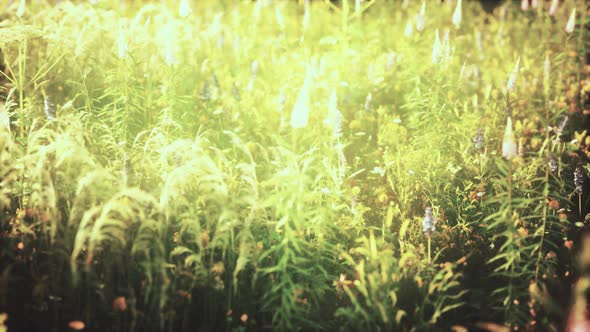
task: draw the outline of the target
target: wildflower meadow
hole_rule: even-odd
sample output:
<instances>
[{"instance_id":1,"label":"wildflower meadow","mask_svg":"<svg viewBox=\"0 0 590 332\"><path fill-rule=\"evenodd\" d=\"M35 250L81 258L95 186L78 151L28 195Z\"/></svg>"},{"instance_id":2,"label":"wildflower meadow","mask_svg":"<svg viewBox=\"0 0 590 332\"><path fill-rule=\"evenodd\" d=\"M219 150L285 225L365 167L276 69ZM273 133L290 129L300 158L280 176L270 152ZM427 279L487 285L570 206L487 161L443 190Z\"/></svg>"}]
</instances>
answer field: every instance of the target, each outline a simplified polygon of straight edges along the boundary
<instances>
[{"instance_id":1,"label":"wildflower meadow","mask_svg":"<svg viewBox=\"0 0 590 332\"><path fill-rule=\"evenodd\" d=\"M70 0L7 0L0 10L0 331L180 331L590 331L589 301L590 287L590 32L589 4L583 0L468 1L464 0L254 0Z\"/></svg>"}]
</instances>

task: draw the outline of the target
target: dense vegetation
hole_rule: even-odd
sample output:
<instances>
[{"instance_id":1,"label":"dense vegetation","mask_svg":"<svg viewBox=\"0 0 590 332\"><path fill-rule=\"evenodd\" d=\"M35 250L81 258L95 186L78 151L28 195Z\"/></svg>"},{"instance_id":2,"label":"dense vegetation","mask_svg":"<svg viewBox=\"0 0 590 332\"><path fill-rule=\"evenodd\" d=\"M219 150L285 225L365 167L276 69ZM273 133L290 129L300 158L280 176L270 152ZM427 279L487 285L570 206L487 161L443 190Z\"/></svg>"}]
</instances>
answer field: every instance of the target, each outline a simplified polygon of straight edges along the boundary
<instances>
[{"instance_id":1,"label":"dense vegetation","mask_svg":"<svg viewBox=\"0 0 590 332\"><path fill-rule=\"evenodd\" d=\"M487 15L476 1L370 2L197 1L161 2L83 1L51 4L18 0L1 10L0 203L0 314L0 330L19 331L271 331L367 331L564 330L573 296L572 287L584 270L575 260L586 224L588 134L580 128L590 87L585 66L587 9L584 0L508 2Z\"/></svg>"}]
</instances>

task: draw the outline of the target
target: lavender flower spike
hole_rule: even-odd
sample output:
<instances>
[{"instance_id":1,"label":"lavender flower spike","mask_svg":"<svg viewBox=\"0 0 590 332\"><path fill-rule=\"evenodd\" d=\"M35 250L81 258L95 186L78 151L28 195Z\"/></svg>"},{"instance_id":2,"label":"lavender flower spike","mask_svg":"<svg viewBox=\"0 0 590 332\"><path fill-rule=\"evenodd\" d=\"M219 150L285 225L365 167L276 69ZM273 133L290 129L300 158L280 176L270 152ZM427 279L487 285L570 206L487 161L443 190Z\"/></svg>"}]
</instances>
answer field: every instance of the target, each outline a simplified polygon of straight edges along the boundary
<instances>
[{"instance_id":1,"label":"lavender flower spike","mask_svg":"<svg viewBox=\"0 0 590 332\"><path fill-rule=\"evenodd\" d=\"M574 172L574 177L575 193L581 195L583 192L584 176L581 167L576 167L575 171Z\"/></svg>"},{"instance_id":2,"label":"lavender flower spike","mask_svg":"<svg viewBox=\"0 0 590 332\"><path fill-rule=\"evenodd\" d=\"M423 231L426 237L430 237L435 231L436 218L433 216L432 209L431 207L427 207L425 210L425 216L423 220Z\"/></svg>"},{"instance_id":3,"label":"lavender flower spike","mask_svg":"<svg viewBox=\"0 0 590 332\"><path fill-rule=\"evenodd\" d=\"M552 174L556 174L558 173L559 167L557 160L552 156L554 155L550 155L549 158L548 165Z\"/></svg>"},{"instance_id":4,"label":"lavender flower spike","mask_svg":"<svg viewBox=\"0 0 590 332\"><path fill-rule=\"evenodd\" d=\"M483 150L485 144L485 140L484 133L482 128L479 128L477 131L476 137L475 135L472 140L473 140L474 146L477 153L481 153Z\"/></svg>"},{"instance_id":5,"label":"lavender flower spike","mask_svg":"<svg viewBox=\"0 0 590 332\"><path fill-rule=\"evenodd\" d=\"M48 121L52 121L55 120L56 116L56 112L55 107L51 101L49 97L45 97L44 102L44 111Z\"/></svg>"}]
</instances>

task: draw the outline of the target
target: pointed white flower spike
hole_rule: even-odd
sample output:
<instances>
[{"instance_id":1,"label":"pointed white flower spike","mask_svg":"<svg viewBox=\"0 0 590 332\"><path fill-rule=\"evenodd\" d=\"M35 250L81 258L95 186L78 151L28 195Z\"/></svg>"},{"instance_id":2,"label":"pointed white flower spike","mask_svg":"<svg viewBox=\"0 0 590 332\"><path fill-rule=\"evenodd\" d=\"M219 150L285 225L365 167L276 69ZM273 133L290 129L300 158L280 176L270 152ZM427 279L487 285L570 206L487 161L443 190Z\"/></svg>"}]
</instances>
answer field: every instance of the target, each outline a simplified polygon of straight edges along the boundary
<instances>
[{"instance_id":1,"label":"pointed white flower spike","mask_svg":"<svg viewBox=\"0 0 590 332\"><path fill-rule=\"evenodd\" d=\"M165 50L165 61L167 65L172 66L176 65L177 61L174 49L173 41L174 40L170 39L166 41Z\"/></svg>"},{"instance_id":2,"label":"pointed white flower spike","mask_svg":"<svg viewBox=\"0 0 590 332\"><path fill-rule=\"evenodd\" d=\"M413 24L412 24L411 20L408 20L408 21L405 28L404 34L407 38L411 38L412 37L414 32L413 28Z\"/></svg>"},{"instance_id":3,"label":"pointed white flower spike","mask_svg":"<svg viewBox=\"0 0 590 332\"><path fill-rule=\"evenodd\" d=\"M122 25L119 26L119 31L117 43L118 49L118 56L120 59L124 59L127 57L128 49L128 44L124 34Z\"/></svg>"},{"instance_id":4,"label":"pointed white flower spike","mask_svg":"<svg viewBox=\"0 0 590 332\"><path fill-rule=\"evenodd\" d=\"M543 72L544 76L544 80L549 80L551 68L551 63L550 58L548 52L544 61L544 68Z\"/></svg>"},{"instance_id":5,"label":"pointed white flower spike","mask_svg":"<svg viewBox=\"0 0 590 332\"><path fill-rule=\"evenodd\" d=\"M438 29L437 29L435 33L435 38L432 53L432 62L433 64L437 64L439 62L441 55L441 43L440 41Z\"/></svg>"},{"instance_id":6,"label":"pointed white flower spike","mask_svg":"<svg viewBox=\"0 0 590 332\"><path fill-rule=\"evenodd\" d=\"M284 30L285 28L285 22L279 6L276 6L275 9L275 14L277 21L278 24L281 30Z\"/></svg>"},{"instance_id":7,"label":"pointed white flower spike","mask_svg":"<svg viewBox=\"0 0 590 332\"><path fill-rule=\"evenodd\" d=\"M449 38L449 31L447 30L443 36L442 45L441 59L439 60L442 62L449 60L451 55L451 48Z\"/></svg>"},{"instance_id":8,"label":"pointed white flower spike","mask_svg":"<svg viewBox=\"0 0 590 332\"><path fill-rule=\"evenodd\" d=\"M342 136L342 113L338 110L337 103L337 95L335 90L333 90L330 96L328 104L328 118L323 122L333 129L333 137L338 138Z\"/></svg>"},{"instance_id":9,"label":"pointed white flower spike","mask_svg":"<svg viewBox=\"0 0 590 332\"><path fill-rule=\"evenodd\" d=\"M307 126L309 117L310 102L310 98L309 93L311 82L311 70L308 68L305 80L298 94L297 99L292 112L291 117L290 123L293 128L303 128Z\"/></svg>"},{"instance_id":10,"label":"pointed white flower spike","mask_svg":"<svg viewBox=\"0 0 590 332\"><path fill-rule=\"evenodd\" d=\"M521 0L521 10L523 11L527 11L529 8L529 4L528 0Z\"/></svg>"},{"instance_id":11,"label":"pointed white flower spike","mask_svg":"<svg viewBox=\"0 0 590 332\"><path fill-rule=\"evenodd\" d=\"M510 117L508 117L503 140L502 147L502 157L508 160L510 160L516 157L518 151L514 133L512 127L512 122Z\"/></svg>"},{"instance_id":12,"label":"pointed white flower spike","mask_svg":"<svg viewBox=\"0 0 590 332\"><path fill-rule=\"evenodd\" d=\"M515 89L518 76L519 68L520 58L519 56L512 71L507 82L506 87L507 92L511 92Z\"/></svg>"},{"instance_id":13,"label":"pointed white flower spike","mask_svg":"<svg viewBox=\"0 0 590 332\"><path fill-rule=\"evenodd\" d=\"M309 26L310 22L310 10L308 2L305 2L304 6L305 10L304 16L303 19L303 31L306 31Z\"/></svg>"},{"instance_id":14,"label":"pointed white flower spike","mask_svg":"<svg viewBox=\"0 0 590 332\"><path fill-rule=\"evenodd\" d=\"M466 67L466 62L465 60L460 70L459 77L458 81L462 81L465 75Z\"/></svg>"},{"instance_id":15,"label":"pointed white flower spike","mask_svg":"<svg viewBox=\"0 0 590 332\"><path fill-rule=\"evenodd\" d=\"M573 33L575 29L576 12L576 8L574 8L571 13L567 23L566 26L565 31L569 34Z\"/></svg>"},{"instance_id":16,"label":"pointed white flower spike","mask_svg":"<svg viewBox=\"0 0 590 332\"><path fill-rule=\"evenodd\" d=\"M26 2L25 0L21 0L16 13L17 17L22 17L24 15L26 6Z\"/></svg>"},{"instance_id":17,"label":"pointed white flower spike","mask_svg":"<svg viewBox=\"0 0 590 332\"><path fill-rule=\"evenodd\" d=\"M550 86L551 66L551 62L549 56L547 52L546 57L544 62L543 79L544 91L547 96L549 94Z\"/></svg>"},{"instance_id":18,"label":"pointed white flower spike","mask_svg":"<svg viewBox=\"0 0 590 332\"><path fill-rule=\"evenodd\" d=\"M184 18L189 16L191 12L190 3L189 5L189 0L181 0L179 6L178 13L180 17Z\"/></svg>"},{"instance_id":19,"label":"pointed white flower spike","mask_svg":"<svg viewBox=\"0 0 590 332\"><path fill-rule=\"evenodd\" d=\"M462 19L462 0L458 0L458 1L453 14L452 21L455 27L458 28L460 27Z\"/></svg>"},{"instance_id":20,"label":"pointed white flower spike","mask_svg":"<svg viewBox=\"0 0 590 332\"><path fill-rule=\"evenodd\" d=\"M531 8L536 9L538 8L539 4L538 0L531 0Z\"/></svg>"},{"instance_id":21,"label":"pointed white flower spike","mask_svg":"<svg viewBox=\"0 0 590 332\"><path fill-rule=\"evenodd\" d=\"M5 110L1 110L3 111L0 111L0 133L4 130L6 130L8 132L10 132L10 119L7 112Z\"/></svg>"},{"instance_id":22,"label":"pointed white flower spike","mask_svg":"<svg viewBox=\"0 0 590 332\"><path fill-rule=\"evenodd\" d=\"M263 4L262 1L258 0L257 0L255 4L254 11L253 10L253 15L256 21L259 19Z\"/></svg>"},{"instance_id":23,"label":"pointed white flower spike","mask_svg":"<svg viewBox=\"0 0 590 332\"><path fill-rule=\"evenodd\" d=\"M425 27L425 19L426 21L425 15L426 5L424 0L422 3L422 4L420 12L417 14L416 15L416 30L418 31L422 31Z\"/></svg>"},{"instance_id":24,"label":"pointed white flower spike","mask_svg":"<svg viewBox=\"0 0 590 332\"><path fill-rule=\"evenodd\" d=\"M552 0L550 8L548 13L549 13L550 16L554 16L556 13L559 7L559 0Z\"/></svg>"}]
</instances>

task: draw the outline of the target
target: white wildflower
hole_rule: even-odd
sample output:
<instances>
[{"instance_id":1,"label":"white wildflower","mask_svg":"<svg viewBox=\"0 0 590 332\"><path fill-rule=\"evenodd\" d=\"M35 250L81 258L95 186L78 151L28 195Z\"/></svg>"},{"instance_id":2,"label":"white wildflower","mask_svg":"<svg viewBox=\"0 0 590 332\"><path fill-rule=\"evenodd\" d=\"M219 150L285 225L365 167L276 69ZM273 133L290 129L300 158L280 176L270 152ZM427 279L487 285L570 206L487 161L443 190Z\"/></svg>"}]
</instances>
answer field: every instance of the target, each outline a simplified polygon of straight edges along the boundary
<instances>
[{"instance_id":1,"label":"white wildflower","mask_svg":"<svg viewBox=\"0 0 590 332\"><path fill-rule=\"evenodd\" d=\"M556 13L559 7L559 0L552 0L550 8L548 13L549 13L550 16L554 16Z\"/></svg>"},{"instance_id":2,"label":"white wildflower","mask_svg":"<svg viewBox=\"0 0 590 332\"><path fill-rule=\"evenodd\" d=\"M436 228L435 229L436 219L432 212L432 208L428 206L425 210L425 215L423 221L423 231L425 235L425 236L429 237L435 232Z\"/></svg>"},{"instance_id":3,"label":"white wildflower","mask_svg":"<svg viewBox=\"0 0 590 332\"><path fill-rule=\"evenodd\" d=\"M432 63L437 65L440 61L442 52L441 48L441 43L440 41L438 29L437 29L435 33L435 38L433 46L432 55Z\"/></svg>"},{"instance_id":4,"label":"white wildflower","mask_svg":"<svg viewBox=\"0 0 590 332\"><path fill-rule=\"evenodd\" d=\"M458 28L459 28L462 20L462 0L458 0L458 1L453 14L452 21L455 27Z\"/></svg>"},{"instance_id":5,"label":"white wildflower","mask_svg":"<svg viewBox=\"0 0 590 332\"><path fill-rule=\"evenodd\" d=\"M520 56L517 60L513 69L509 76L509 78L507 82L506 87L507 92L511 92L515 90L519 70Z\"/></svg>"},{"instance_id":6,"label":"white wildflower","mask_svg":"<svg viewBox=\"0 0 590 332\"><path fill-rule=\"evenodd\" d=\"M191 11L190 5L189 4L189 0L181 0L179 6L178 12L179 16L184 18L190 15Z\"/></svg>"},{"instance_id":7,"label":"white wildflower","mask_svg":"<svg viewBox=\"0 0 590 332\"><path fill-rule=\"evenodd\" d=\"M120 25L117 43L118 49L118 56L121 60L126 58L129 51L127 40L124 34L123 27L121 26Z\"/></svg>"},{"instance_id":8,"label":"white wildflower","mask_svg":"<svg viewBox=\"0 0 590 332\"><path fill-rule=\"evenodd\" d=\"M386 171L381 167L376 166L376 167L373 168L372 172L373 174L377 174L381 176L382 177L384 176Z\"/></svg>"},{"instance_id":9,"label":"white wildflower","mask_svg":"<svg viewBox=\"0 0 590 332\"><path fill-rule=\"evenodd\" d=\"M502 145L502 157L508 160L514 159L517 155L517 146L514 133L513 132L511 117L507 117L507 122L506 126L503 140Z\"/></svg>"},{"instance_id":10,"label":"white wildflower","mask_svg":"<svg viewBox=\"0 0 590 332\"><path fill-rule=\"evenodd\" d=\"M310 104L310 99L309 92L310 94L311 76L311 72L308 68L307 76L298 94L297 99L295 104L291 115L291 119L290 123L293 128L302 128L307 127L308 123Z\"/></svg>"},{"instance_id":11,"label":"white wildflower","mask_svg":"<svg viewBox=\"0 0 590 332\"><path fill-rule=\"evenodd\" d=\"M412 22L409 19L408 22L406 24L404 32L404 35L409 38L412 37L413 33L414 33L413 26Z\"/></svg>"},{"instance_id":12,"label":"white wildflower","mask_svg":"<svg viewBox=\"0 0 590 332\"><path fill-rule=\"evenodd\" d=\"M567 23L566 26L565 31L569 34L573 33L575 29L576 13L576 8L574 8L571 13Z\"/></svg>"},{"instance_id":13,"label":"white wildflower","mask_svg":"<svg viewBox=\"0 0 590 332\"><path fill-rule=\"evenodd\" d=\"M342 113L338 110L337 103L337 96L335 91L333 91L329 98L328 109L328 118L324 122L333 129L333 138L340 138L342 135L342 117L343 119Z\"/></svg>"}]
</instances>

